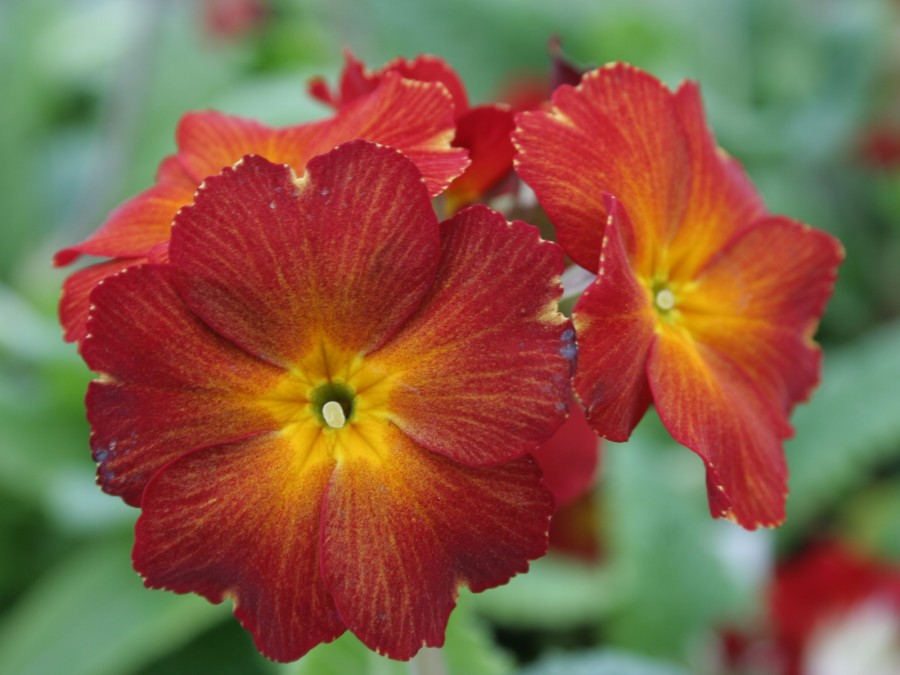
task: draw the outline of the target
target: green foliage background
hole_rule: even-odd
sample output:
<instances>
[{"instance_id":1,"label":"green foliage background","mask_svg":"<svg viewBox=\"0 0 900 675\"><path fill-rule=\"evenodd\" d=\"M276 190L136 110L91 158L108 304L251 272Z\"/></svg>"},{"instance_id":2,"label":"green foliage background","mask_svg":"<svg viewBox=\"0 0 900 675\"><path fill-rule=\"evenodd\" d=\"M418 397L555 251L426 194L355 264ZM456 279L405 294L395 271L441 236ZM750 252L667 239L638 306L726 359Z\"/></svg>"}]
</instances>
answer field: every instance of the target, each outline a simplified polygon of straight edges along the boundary
<instances>
[{"instance_id":1,"label":"green foliage background","mask_svg":"<svg viewBox=\"0 0 900 675\"><path fill-rule=\"evenodd\" d=\"M764 590L774 561L824 533L836 533L887 559L900 559L900 172L866 167L856 151L864 128L888 115L900 126L900 7L888 0L554 0L272 0L270 19L255 31L235 38L215 37L204 22L206 3L168 0L7 0L0 5L0 378L0 674L316 673L404 673L411 668L368 653L350 635L317 649L295 665L277 666L259 657L225 607L144 588L128 564L134 511L96 490L81 400L90 375L61 336L54 316L59 287L67 272L50 268L51 253L88 235L116 203L150 184L158 161L174 149L173 130L183 111L212 107L278 124L324 116L328 112L304 96L305 80L318 73L336 79L345 45L371 65L426 51L444 57L461 73L474 101L490 100L509 77L547 72L546 39L557 33L569 55L586 64L625 59L675 84L686 76L700 81L720 144L744 162L773 209L837 234L846 245L847 260L819 337L827 352L823 386L794 416L798 436L787 445L793 481L788 523L776 532L745 533L708 517L701 464L690 452L673 444L651 418L625 447L607 444L597 495L605 558L596 566L551 555L504 588L461 598L442 657L450 673L505 674L538 657L526 672L655 673L708 672L715 630L722 625L753 626L765 621Z\"/></svg>"}]
</instances>

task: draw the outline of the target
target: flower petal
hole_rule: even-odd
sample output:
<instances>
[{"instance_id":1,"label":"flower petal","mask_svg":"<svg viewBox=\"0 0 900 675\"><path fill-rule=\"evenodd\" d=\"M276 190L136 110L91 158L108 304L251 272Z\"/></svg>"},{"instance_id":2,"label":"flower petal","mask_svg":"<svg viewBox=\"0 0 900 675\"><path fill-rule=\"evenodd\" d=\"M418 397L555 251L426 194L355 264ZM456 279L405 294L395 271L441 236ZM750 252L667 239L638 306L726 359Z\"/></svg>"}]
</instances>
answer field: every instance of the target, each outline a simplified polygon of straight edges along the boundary
<instances>
[{"instance_id":1,"label":"flower petal","mask_svg":"<svg viewBox=\"0 0 900 675\"><path fill-rule=\"evenodd\" d=\"M471 464L491 464L521 456L546 440L565 418L575 354L574 330L556 308L561 292L559 277L563 268L563 252L554 244L542 241L536 229L522 222L509 223L499 214L483 206L473 206L441 225L442 254L436 281L418 311L388 345L366 359L394 375L396 381L388 404L393 421L421 446L461 462Z\"/></svg>"},{"instance_id":2,"label":"flower petal","mask_svg":"<svg viewBox=\"0 0 900 675\"><path fill-rule=\"evenodd\" d=\"M175 135L179 150L178 158L192 179L195 190L205 178L218 174L223 168L231 166L246 154L258 154L268 157L273 161L283 162L285 159L269 157L275 129L257 121L226 114L212 110L188 112L181 118ZM190 203L189 199L180 205Z\"/></svg>"},{"instance_id":3,"label":"flower petal","mask_svg":"<svg viewBox=\"0 0 900 675\"><path fill-rule=\"evenodd\" d=\"M457 117L468 111L468 98L463 84L459 76L447 62L438 57L425 54L410 60L399 57L386 64L382 71L389 72L396 72L406 78L423 82L430 82L439 83L446 87L452 98Z\"/></svg>"},{"instance_id":4,"label":"flower petal","mask_svg":"<svg viewBox=\"0 0 900 675\"><path fill-rule=\"evenodd\" d=\"M286 163L301 175L308 161L342 143L358 139L368 140L400 149L415 163L425 177L432 197L442 191L468 164L465 151L450 146L455 130L452 104L446 91L439 85L414 82L390 73L370 92L345 106L331 119L279 129L271 128L255 121L211 111L186 114L178 128L179 157L198 184L207 176L215 175L247 154L258 154L276 163Z\"/></svg>"},{"instance_id":5,"label":"flower petal","mask_svg":"<svg viewBox=\"0 0 900 675\"><path fill-rule=\"evenodd\" d=\"M276 129L252 120L213 111L191 112L183 116L177 129L178 155L166 158L160 166L156 184L118 207L95 233L82 243L59 251L53 260L57 266L67 265L83 254L107 257L144 257L150 248L169 239L172 221L179 208L190 203L197 188L206 177L215 175L247 154L259 154L274 162L290 164L301 175L309 159L347 141L362 139L396 147L412 159L424 176L431 196L438 194L469 165L466 150L450 147L455 131L453 108L448 92L440 84L415 82L390 73L372 92L342 109L332 118L318 122Z\"/></svg>"},{"instance_id":6,"label":"flower petal","mask_svg":"<svg viewBox=\"0 0 900 675\"><path fill-rule=\"evenodd\" d=\"M464 174L454 181L445 194L449 212L453 213L465 206L477 201L512 171L512 162L515 151L511 139L511 134L515 126L511 109L498 105L486 105L471 109L459 119L454 145L468 149L471 164Z\"/></svg>"},{"instance_id":7,"label":"flower petal","mask_svg":"<svg viewBox=\"0 0 900 675\"><path fill-rule=\"evenodd\" d=\"M706 122L698 84L686 81L674 94L674 103L685 130L691 153L692 169L690 173L692 181L687 209L679 226L673 233L668 254L669 275L673 278L692 279L700 268L741 229L766 213L766 208L755 188L739 163L719 148Z\"/></svg>"},{"instance_id":8,"label":"flower petal","mask_svg":"<svg viewBox=\"0 0 900 675\"><path fill-rule=\"evenodd\" d=\"M301 175L306 163L314 156L326 153L338 145L356 139L368 140L399 149L414 162L424 177L430 196L439 195L468 165L467 152L462 148L450 146L456 129L450 97L440 84L412 81L390 72L373 92L343 107L334 118L315 123L282 129L273 136L267 153L259 152L271 161L287 163Z\"/></svg>"},{"instance_id":9,"label":"flower petal","mask_svg":"<svg viewBox=\"0 0 900 675\"><path fill-rule=\"evenodd\" d=\"M769 217L754 224L735 237L701 272L692 291L679 301L679 306L684 324L696 340L726 357L762 390L769 401L789 413L796 403L807 399L819 378L820 352L811 339L836 281L836 269L843 256L841 245L831 236L784 217Z\"/></svg>"},{"instance_id":10,"label":"flower petal","mask_svg":"<svg viewBox=\"0 0 900 675\"><path fill-rule=\"evenodd\" d=\"M358 140L312 160L303 179L296 180L288 167L253 156L207 180L193 205L178 214L169 253L171 263L183 273L182 294L193 310L219 332L269 362L289 366L296 363L324 338L346 351L366 353L385 341L417 307L434 276L439 256L438 225L417 167L396 151Z\"/></svg>"},{"instance_id":11,"label":"flower petal","mask_svg":"<svg viewBox=\"0 0 900 675\"><path fill-rule=\"evenodd\" d=\"M778 526L785 517L784 507L787 494L787 470L781 441L791 433L784 411L767 403L760 388L726 357L694 341L686 331L666 325L653 347L648 372L658 415L675 440L697 453L706 465L710 507L713 517L726 517L749 529Z\"/></svg>"},{"instance_id":12,"label":"flower petal","mask_svg":"<svg viewBox=\"0 0 900 675\"><path fill-rule=\"evenodd\" d=\"M157 177L157 184L123 203L111 213L101 227L84 242L60 251L54 256L54 265L65 266L83 254L104 257L144 257L153 246L168 240L172 221L177 210L191 200L198 184L184 171L176 156L169 156L161 163Z\"/></svg>"},{"instance_id":13,"label":"flower petal","mask_svg":"<svg viewBox=\"0 0 900 675\"><path fill-rule=\"evenodd\" d=\"M574 307L573 318L578 337L579 363L574 382L575 391L585 408L589 423L598 434L613 441L625 441L646 412L652 399L646 373L646 367L654 337L654 314L647 290L639 284L629 266L625 241L633 239L629 216L618 202L607 195L605 210L608 214L603 247L599 256L600 266L598 277L585 291Z\"/></svg>"},{"instance_id":14,"label":"flower petal","mask_svg":"<svg viewBox=\"0 0 900 675\"><path fill-rule=\"evenodd\" d=\"M681 222L687 200L691 168L688 142L671 93L659 80L627 64L615 64L587 73L577 87L561 86L554 92L551 110L520 113L513 139L518 151L516 166L518 173L532 188L558 231L559 242L576 263L592 271L597 271L606 215L602 194L608 191L626 205L638 236L635 252L635 270L643 275L652 267L670 230Z\"/></svg>"},{"instance_id":15,"label":"flower petal","mask_svg":"<svg viewBox=\"0 0 900 675\"><path fill-rule=\"evenodd\" d=\"M319 643L332 641L346 630L319 572L319 530L322 498L334 465L327 453L303 452L284 436L268 435L235 444L201 449L177 460L156 475L147 487L137 525L133 562L149 588L163 588L180 593L196 592L216 604L231 597L236 617L252 635L259 651L278 662L296 660Z\"/></svg>"},{"instance_id":16,"label":"flower petal","mask_svg":"<svg viewBox=\"0 0 900 675\"><path fill-rule=\"evenodd\" d=\"M249 395L271 390L282 372L253 358L216 334L188 310L175 290L170 266L147 265L128 269L102 282L91 296L95 308L88 322L89 336L83 341L82 354L88 366L102 376L90 385L86 402L92 430L91 444L98 467L98 482L107 493L120 496L129 504L138 506L146 483L161 466L195 448L228 441L275 428L269 412L250 402Z\"/></svg>"},{"instance_id":17,"label":"flower petal","mask_svg":"<svg viewBox=\"0 0 900 675\"><path fill-rule=\"evenodd\" d=\"M73 273L64 281L59 306L59 319L64 331L64 339L68 342L81 342L87 334L86 324L90 310L90 295L99 281L124 269L145 262L146 258L118 258L113 260L88 266Z\"/></svg>"},{"instance_id":18,"label":"flower petal","mask_svg":"<svg viewBox=\"0 0 900 675\"><path fill-rule=\"evenodd\" d=\"M572 503L580 496L590 489L594 482L599 460L600 441L588 423L580 406L572 404L569 417L550 439L531 453L541 469L544 484L554 496L557 511Z\"/></svg>"},{"instance_id":19,"label":"flower petal","mask_svg":"<svg viewBox=\"0 0 900 675\"><path fill-rule=\"evenodd\" d=\"M314 79L310 86L310 93L316 98L332 106L340 108L371 92L390 75L398 74L404 78L425 83L439 83L444 86L451 96L457 117L468 109L468 101L464 86L456 72L442 59L429 55L420 55L411 60L400 57L389 62L383 67L375 71L368 70L362 61L358 60L350 50L345 50L345 66L342 72L338 93L332 93L321 78Z\"/></svg>"},{"instance_id":20,"label":"flower petal","mask_svg":"<svg viewBox=\"0 0 900 675\"><path fill-rule=\"evenodd\" d=\"M552 499L541 484L539 471L530 457L488 468L469 468L419 448L395 428L386 425L384 437L372 439L373 447L369 454L352 456L338 465L328 489L322 534L322 568L326 583L348 628L372 649L396 659L409 659L423 646L441 646L449 612L454 608L458 586L466 585L475 592L505 583L513 575L527 570L528 561L545 553Z\"/></svg>"}]
</instances>

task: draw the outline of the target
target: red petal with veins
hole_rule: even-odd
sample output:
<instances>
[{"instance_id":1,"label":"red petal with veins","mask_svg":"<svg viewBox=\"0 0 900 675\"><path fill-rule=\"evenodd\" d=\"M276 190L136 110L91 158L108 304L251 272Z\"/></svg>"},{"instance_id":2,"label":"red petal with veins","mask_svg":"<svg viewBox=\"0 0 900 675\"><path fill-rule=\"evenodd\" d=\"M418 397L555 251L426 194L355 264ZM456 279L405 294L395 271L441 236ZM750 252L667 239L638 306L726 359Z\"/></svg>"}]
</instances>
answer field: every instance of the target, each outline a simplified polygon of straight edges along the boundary
<instances>
[{"instance_id":1,"label":"red petal with veins","mask_svg":"<svg viewBox=\"0 0 900 675\"><path fill-rule=\"evenodd\" d=\"M172 221L178 208L191 201L197 184L184 170L176 156L170 156L161 163L157 176L157 184L125 202L113 211L99 229L81 244L59 251L54 258L54 265L65 266L83 254L104 257L144 257L153 246L168 240Z\"/></svg>"},{"instance_id":2,"label":"red petal with veins","mask_svg":"<svg viewBox=\"0 0 900 675\"><path fill-rule=\"evenodd\" d=\"M338 92L331 92L322 78L316 78L310 83L309 91L315 98L337 108L341 108L372 91L390 74L395 73L407 79L430 83L440 83L445 87L452 98L456 116L462 115L468 108L468 101L465 89L457 73L442 59L429 55L420 55L411 60L400 57L389 62L380 69L373 71L368 70L362 61L358 60L351 51L345 50L346 64L342 73Z\"/></svg>"},{"instance_id":3,"label":"red petal with veins","mask_svg":"<svg viewBox=\"0 0 900 675\"><path fill-rule=\"evenodd\" d=\"M64 331L64 339L68 342L81 342L87 334L86 325L90 309L89 296L99 281L124 269L145 262L146 258L121 258L88 266L73 273L64 281L59 306L59 319Z\"/></svg>"},{"instance_id":4,"label":"red petal with veins","mask_svg":"<svg viewBox=\"0 0 900 675\"><path fill-rule=\"evenodd\" d=\"M289 168L251 155L239 165L207 180L193 205L178 214L169 252L171 263L186 275L181 292L192 309L220 333L272 363L289 366L310 352L314 343L325 337L344 350L365 353L385 342L418 306L434 277L439 251L438 226L428 195L415 165L395 150L357 140L309 162L304 179L296 180Z\"/></svg>"},{"instance_id":5,"label":"red petal with veins","mask_svg":"<svg viewBox=\"0 0 900 675\"><path fill-rule=\"evenodd\" d=\"M180 593L196 592L216 604L231 597L236 617L253 636L258 649L266 656L277 661L295 661L317 644L334 640L346 630L319 570L322 497L334 466L324 453L309 455L280 435L264 435L244 442L197 450L164 467L148 485L142 504L142 514L137 524L133 563L148 587L168 589ZM361 582L362 588L372 582L367 579Z\"/></svg>"},{"instance_id":6,"label":"red petal with veins","mask_svg":"<svg viewBox=\"0 0 900 675\"><path fill-rule=\"evenodd\" d=\"M553 243L542 241L536 228L521 222L509 223L499 214L483 206L472 206L441 225L441 258L436 281L417 312L389 344L366 360L394 373L398 383L391 396L389 406L395 423L421 446L466 464L481 465L507 461L533 450L565 420L570 378L575 359L574 333L569 322L555 309L561 294L559 278L564 266L562 251Z\"/></svg>"},{"instance_id":7,"label":"red petal with veins","mask_svg":"<svg viewBox=\"0 0 900 675\"><path fill-rule=\"evenodd\" d=\"M690 185L691 158L684 128L670 93L659 80L627 64L616 64L587 73L577 87L561 86L554 92L551 110L520 113L513 139L518 151L515 169L534 191L558 231L558 241L577 264L596 272L607 214L601 197L605 191L616 196L627 208L636 233L635 269L642 273L654 263L671 229L682 221Z\"/></svg>"},{"instance_id":8,"label":"red petal with veins","mask_svg":"<svg viewBox=\"0 0 900 675\"><path fill-rule=\"evenodd\" d=\"M668 258L669 274L674 278L693 278L702 266L724 246L739 231L766 213L765 205L739 163L719 148L706 123L698 84L685 81L673 96L674 105L684 127L691 154L691 187L687 208L670 241Z\"/></svg>"},{"instance_id":9,"label":"red petal with veins","mask_svg":"<svg viewBox=\"0 0 900 675\"><path fill-rule=\"evenodd\" d=\"M370 648L395 659L409 659L423 646L442 646L445 627L461 585L479 591L505 583L513 575L527 570L528 561L545 553L552 502L550 494L541 486L538 469L529 457L490 468L470 468L420 449L389 425L383 438L373 439L370 456L359 456L338 465L327 492L322 533L322 569L338 609L347 626Z\"/></svg>"},{"instance_id":10,"label":"red petal with veins","mask_svg":"<svg viewBox=\"0 0 900 675\"><path fill-rule=\"evenodd\" d=\"M573 318L578 337L579 363L574 382L575 391L585 408L589 422L598 434L613 441L625 441L648 409L652 398L646 374L646 366L654 338L654 313L647 290L639 284L629 266L624 240L633 240L630 220L620 204L607 196L605 211L609 214L605 228L606 234L599 258L600 262L598 277L582 295L574 307Z\"/></svg>"},{"instance_id":11,"label":"red petal with veins","mask_svg":"<svg viewBox=\"0 0 900 675\"><path fill-rule=\"evenodd\" d=\"M677 326L665 325L650 363L650 380L660 417L675 439L697 452L708 466L711 508L716 516L726 515L748 528L777 525L783 520L787 474L781 441L793 433L786 417L796 403L806 399L818 380L820 353L811 339L832 289L843 250L833 237L786 218L770 217L747 228L716 254L679 298Z\"/></svg>"},{"instance_id":12,"label":"red petal with veins","mask_svg":"<svg viewBox=\"0 0 900 675\"><path fill-rule=\"evenodd\" d=\"M82 344L82 354L88 366L102 377L90 384L86 404L92 429L91 444L98 467L98 482L107 493L120 496L130 505L138 505L146 483L161 466L197 447L224 442L275 428L271 416L251 398L273 388L281 372L253 358L216 334L189 311L176 292L172 279L174 272L169 266L148 265L129 269L102 282L91 296L96 308L88 322L89 335Z\"/></svg>"},{"instance_id":13,"label":"red petal with veins","mask_svg":"<svg viewBox=\"0 0 900 675\"><path fill-rule=\"evenodd\" d=\"M173 220L178 210L191 202L201 182L249 154L259 154L274 162L290 164L301 176L309 159L347 141L362 139L389 145L403 151L424 175L430 196L436 196L469 165L465 149L451 147L455 126L450 97L442 86L403 79L390 73L372 92L340 110L333 118L314 123L275 129L254 121L212 111L188 113L181 119L176 135L180 152L163 161L158 172L157 184L127 201L111 213L103 225L83 243L59 251L53 260L57 266L67 265L83 254L107 257L145 257L150 249L168 241ZM70 308L66 314L87 314L87 307Z\"/></svg>"},{"instance_id":14,"label":"red petal with veins","mask_svg":"<svg viewBox=\"0 0 900 675\"><path fill-rule=\"evenodd\" d=\"M836 280L836 269L844 255L839 242L829 235L787 218L772 216L758 222L733 238L698 275L693 290L684 293L679 302L683 323L697 341L725 356L763 391L767 401L789 413L797 402L806 400L818 382L820 366L820 351L812 338Z\"/></svg>"},{"instance_id":15,"label":"red petal with veins","mask_svg":"<svg viewBox=\"0 0 900 675\"><path fill-rule=\"evenodd\" d=\"M462 148L450 146L456 127L447 92L437 85L404 79L394 74L388 74L373 93L342 108L334 119L278 132L269 160L289 164L301 174L305 163L312 157L329 151L339 144L356 139L367 140L396 148L414 162L423 176L431 197L438 196L468 165L467 152Z\"/></svg>"},{"instance_id":16,"label":"red petal with veins","mask_svg":"<svg viewBox=\"0 0 900 675\"><path fill-rule=\"evenodd\" d=\"M178 158L192 180L195 191L206 177L218 174L223 168L231 166L243 156L249 154L258 154L268 157L271 161L286 162L282 157L271 157L276 130L257 121L226 114L212 110L186 113L180 120L176 134L179 151Z\"/></svg>"},{"instance_id":17,"label":"red petal with veins","mask_svg":"<svg viewBox=\"0 0 900 675\"><path fill-rule=\"evenodd\" d=\"M787 495L787 471L781 442L790 432L784 411L766 402L759 387L742 373L728 358L694 341L683 330L667 328L655 342L648 370L654 399L660 418L675 440L693 450L703 459L707 469L711 512L714 517L726 517L749 529L778 526L783 520L785 499Z\"/></svg>"}]
</instances>

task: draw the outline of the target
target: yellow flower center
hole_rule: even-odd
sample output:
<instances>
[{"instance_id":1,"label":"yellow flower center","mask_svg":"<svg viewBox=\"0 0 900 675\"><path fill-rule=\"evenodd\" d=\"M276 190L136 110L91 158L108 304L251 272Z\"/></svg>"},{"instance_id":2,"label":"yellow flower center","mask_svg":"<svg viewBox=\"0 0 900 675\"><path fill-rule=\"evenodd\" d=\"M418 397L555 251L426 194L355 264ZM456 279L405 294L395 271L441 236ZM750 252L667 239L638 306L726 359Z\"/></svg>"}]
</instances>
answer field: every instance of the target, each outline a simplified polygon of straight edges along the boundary
<instances>
[{"instance_id":1,"label":"yellow flower center","mask_svg":"<svg viewBox=\"0 0 900 675\"><path fill-rule=\"evenodd\" d=\"M303 457L324 459L329 456L339 460L350 455L357 456L377 454L370 441L381 436L381 427L389 418L388 399L396 383L392 375L357 353L346 351L323 339L310 353L296 363L259 402L271 414L282 434L289 438Z\"/></svg>"}]
</instances>

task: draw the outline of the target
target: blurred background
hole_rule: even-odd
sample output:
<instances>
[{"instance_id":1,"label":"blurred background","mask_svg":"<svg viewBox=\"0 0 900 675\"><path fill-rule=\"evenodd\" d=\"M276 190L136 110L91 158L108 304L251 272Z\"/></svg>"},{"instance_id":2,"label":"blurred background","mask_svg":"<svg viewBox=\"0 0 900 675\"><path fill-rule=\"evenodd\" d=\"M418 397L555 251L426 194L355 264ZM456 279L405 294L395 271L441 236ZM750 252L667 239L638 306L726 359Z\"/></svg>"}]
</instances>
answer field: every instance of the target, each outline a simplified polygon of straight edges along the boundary
<instances>
[{"instance_id":1,"label":"blurred background","mask_svg":"<svg viewBox=\"0 0 900 675\"><path fill-rule=\"evenodd\" d=\"M642 673L850 673L900 673L900 192L900 3L882 0L458 0L4 0L0 5L0 556L0 674L335 673ZM260 658L225 606L144 588L128 562L136 511L96 489L82 404L90 374L57 328L56 309L60 284L70 271L51 267L52 253L89 235L119 201L151 185L157 163L173 150L177 119L187 110L213 108L279 125L324 117L330 112L305 93L306 81L317 74L336 82L346 46L373 68L398 55L437 54L458 69L474 103L496 100L512 81L543 80L550 70L546 41L558 35L568 56L583 66L622 59L649 70L672 85L687 77L701 82L710 120L721 144L744 163L772 209L838 235L848 254L819 336L826 353L823 386L795 415L796 438L787 445L792 480L787 523L777 531L748 532L709 518L701 462L671 442L651 414L625 447L606 443L596 487L570 509L557 550L507 586L475 596L463 592L440 657L428 652L410 667L366 652L350 635L318 648L296 664L280 666Z\"/></svg>"}]
</instances>

